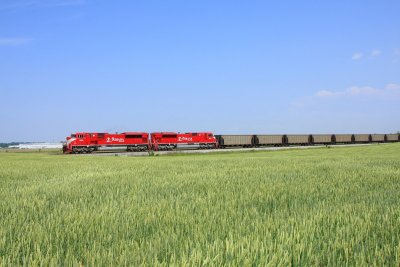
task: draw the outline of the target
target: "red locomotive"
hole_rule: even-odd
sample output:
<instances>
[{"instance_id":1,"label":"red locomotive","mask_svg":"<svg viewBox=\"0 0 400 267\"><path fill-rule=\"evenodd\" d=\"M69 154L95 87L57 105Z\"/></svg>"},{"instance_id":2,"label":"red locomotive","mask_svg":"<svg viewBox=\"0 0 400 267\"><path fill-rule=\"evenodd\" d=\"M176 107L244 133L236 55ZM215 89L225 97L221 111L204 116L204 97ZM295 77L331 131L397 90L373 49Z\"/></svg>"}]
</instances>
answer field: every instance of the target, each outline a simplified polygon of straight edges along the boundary
<instances>
[{"instance_id":1,"label":"red locomotive","mask_svg":"<svg viewBox=\"0 0 400 267\"><path fill-rule=\"evenodd\" d=\"M94 133L78 132L68 137L66 142L63 147L63 153L89 153L107 148L115 149L120 148L125 149L128 151L147 151L151 149L155 151L162 150L171 150L179 147L207 149L217 148L217 140L213 134L208 132L200 133L184 133L164 132L152 133L150 134L142 132L128 132L119 134L99 133Z\"/></svg>"},{"instance_id":2,"label":"red locomotive","mask_svg":"<svg viewBox=\"0 0 400 267\"><path fill-rule=\"evenodd\" d=\"M63 153L90 153L98 150L104 148L122 148L128 151L146 151L150 149L150 142L148 133L138 132L129 132L117 134L101 133L89 133L79 132L68 137L66 142L63 147Z\"/></svg>"},{"instance_id":3,"label":"red locomotive","mask_svg":"<svg viewBox=\"0 0 400 267\"><path fill-rule=\"evenodd\" d=\"M217 141L215 137L212 133L208 132L198 133L186 133L164 132L156 132L151 134L151 142L153 151L164 150L171 150L175 148L182 147L194 147L202 149L211 149L217 147Z\"/></svg>"}]
</instances>

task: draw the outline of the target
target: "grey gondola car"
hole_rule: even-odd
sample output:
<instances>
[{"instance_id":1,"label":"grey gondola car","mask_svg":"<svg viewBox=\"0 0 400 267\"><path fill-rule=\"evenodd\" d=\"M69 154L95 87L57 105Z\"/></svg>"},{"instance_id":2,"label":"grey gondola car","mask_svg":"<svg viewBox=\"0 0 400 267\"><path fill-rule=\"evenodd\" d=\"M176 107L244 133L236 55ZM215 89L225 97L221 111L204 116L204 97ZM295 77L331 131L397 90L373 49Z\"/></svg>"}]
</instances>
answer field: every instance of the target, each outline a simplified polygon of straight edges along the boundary
<instances>
[{"instance_id":1,"label":"grey gondola car","mask_svg":"<svg viewBox=\"0 0 400 267\"><path fill-rule=\"evenodd\" d=\"M385 142L386 140L385 134L372 134L371 137L371 141L374 142Z\"/></svg>"},{"instance_id":2,"label":"grey gondola car","mask_svg":"<svg viewBox=\"0 0 400 267\"><path fill-rule=\"evenodd\" d=\"M334 142L334 136L330 134L315 134L317 135L312 135L314 145L315 144L330 144Z\"/></svg>"},{"instance_id":3,"label":"grey gondola car","mask_svg":"<svg viewBox=\"0 0 400 267\"><path fill-rule=\"evenodd\" d=\"M367 143L371 141L371 137L370 134L354 134L354 142L357 143Z\"/></svg>"},{"instance_id":4,"label":"grey gondola car","mask_svg":"<svg viewBox=\"0 0 400 267\"><path fill-rule=\"evenodd\" d=\"M255 138L255 144L260 146L271 145L283 145L284 143L284 135L256 135Z\"/></svg>"},{"instance_id":5,"label":"grey gondola car","mask_svg":"<svg viewBox=\"0 0 400 267\"><path fill-rule=\"evenodd\" d=\"M306 144L310 144L312 140L311 139L311 135L286 135L286 144L290 145L295 144L305 145Z\"/></svg>"},{"instance_id":6,"label":"grey gondola car","mask_svg":"<svg viewBox=\"0 0 400 267\"><path fill-rule=\"evenodd\" d=\"M234 146L238 146L249 147L254 145L254 135L218 135L217 137L219 144L220 147Z\"/></svg>"},{"instance_id":7,"label":"grey gondola car","mask_svg":"<svg viewBox=\"0 0 400 267\"><path fill-rule=\"evenodd\" d=\"M386 134L386 138L388 142L393 142L400 141L400 139L399 134Z\"/></svg>"},{"instance_id":8,"label":"grey gondola car","mask_svg":"<svg viewBox=\"0 0 400 267\"><path fill-rule=\"evenodd\" d=\"M354 136L351 134L335 134L335 143L352 143L354 140Z\"/></svg>"}]
</instances>

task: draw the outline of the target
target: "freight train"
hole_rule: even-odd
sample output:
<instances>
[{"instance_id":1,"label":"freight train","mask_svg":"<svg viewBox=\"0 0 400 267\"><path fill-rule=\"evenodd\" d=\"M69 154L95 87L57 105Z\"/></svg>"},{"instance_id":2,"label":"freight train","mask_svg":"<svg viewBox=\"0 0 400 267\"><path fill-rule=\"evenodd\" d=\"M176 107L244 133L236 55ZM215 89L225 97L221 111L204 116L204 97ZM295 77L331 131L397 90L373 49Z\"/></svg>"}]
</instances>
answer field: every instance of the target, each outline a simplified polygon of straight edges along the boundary
<instances>
[{"instance_id":1,"label":"freight train","mask_svg":"<svg viewBox=\"0 0 400 267\"><path fill-rule=\"evenodd\" d=\"M79 132L67 137L63 147L63 153L90 153L101 150L110 149L121 149L132 152L145 151L150 151L171 150L179 148L216 149L214 148L245 147L281 146L300 145L323 145L348 144L400 142L400 134L321 134L299 135L215 135L211 132L191 133L159 132L150 133L140 132L131 132L111 134L107 133L93 133Z\"/></svg>"}]
</instances>

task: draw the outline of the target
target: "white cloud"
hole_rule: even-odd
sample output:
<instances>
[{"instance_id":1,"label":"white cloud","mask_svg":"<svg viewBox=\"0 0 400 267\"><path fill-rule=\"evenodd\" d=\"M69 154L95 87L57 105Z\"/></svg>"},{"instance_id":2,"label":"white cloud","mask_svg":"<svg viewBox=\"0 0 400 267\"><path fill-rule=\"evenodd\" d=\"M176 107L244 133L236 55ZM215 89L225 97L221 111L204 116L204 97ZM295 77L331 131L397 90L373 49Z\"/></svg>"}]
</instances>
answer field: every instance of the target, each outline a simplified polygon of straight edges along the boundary
<instances>
[{"instance_id":1,"label":"white cloud","mask_svg":"<svg viewBox=\"0 0 400 267\"><path fill-rule=\"evenodd\" d=\"M349 88L345 91L345 95L347 94L351 96L367 95L371 96L373 95L377 95L381 93L381 90L366 86L364 87L362 87L354 86Z\"/></svg>"},{"instance_id":2,"label":"white cloud","mask_svg":"<svg viewBox=\"0 0 400 267\"><path fill-rule=\"evenodd\" d=\"M372 57L376 57L382 54L382 51L378 49L374 49L376 50L372 50L371 55Z\"/></svg>"},{"instance_id":3,"label":"white cloud","mask_svg":"<svg viewBox=\"0 0 400 267\"><path fill-rule=\"evenodd\" d=\"M368 53L364 54L363 52L355 52L352 56L352 60L361 60L366 55L368 55ZM377 57L381 55L382 53L383 52L379 49L375 49L371 51L370 54L371 57Z\"/></svg>"},{"instance_id":4,"label":"white cloud","mask_svg":"<svg viewBox=\"0 0 400 267\"><path fill-rule=\"evenodd\" d=\"M343 95L343 92L338 92L340 91L334 92L336 91L320 90L322 91L318 91L316 94L317 97L326 98L330 97L334 97Z\"/></svg>"},{"instance_id":5,"label":"white cloud","mask_svg":"<svg viewBox=\"0 0 400 267\"><path fill-rule=\"evenodd\" d=\"M321 90L312 95L302 97L292 102L292 105L297 108L301 108L323 102L324 104L328 101L350 101L365 100L396 101L400 101L400 84L394 83L390 83L382 88L376 88L369 86L353 86L343 90Z\"/></svg>"},{"instance_id":6,"label":"white cloud","mask_svg":"<svg viewBox=\"0 0 400 267\"><path fill-rule=\"evenodd\" d=\"M0 46L14 46L23 45L28 43L32 41L32 39L26 38L0 38Z\"/></svg>"},{"instance_id":7,"label":"white cloud","mask_svg":"<svg viewBox=\"0 0 400 267\"><path fill-rule=\"evenodd\" d=\"M399 84L391 83L386 86L387 90L398 92L400 91L400 86Z\"/></svg>"},{"instance_id":8,"label":"white cloud","mask_svg":"<svg viewBox=\"0 0 400 267\"><path fill-rule=\"evenodd\" d=\"M314 97L321 98L333 98L356 97L370 97L388 99L400 99L400 84L390 83L385 86L385 87L381 89L368 86L355 86L339 91L321 90L316 93Z\"/></svg>"},{"instance_id":9,"label":"white cloud","mask_svg":"<svg viewBox=\"0 0 400 267\"><path fill-rule=\"evenodd\" d=\"M359 52L357 52L353 54L352 59L355 60L359 60L363 57L363 53Z\"/></svg>"}]
</instances>

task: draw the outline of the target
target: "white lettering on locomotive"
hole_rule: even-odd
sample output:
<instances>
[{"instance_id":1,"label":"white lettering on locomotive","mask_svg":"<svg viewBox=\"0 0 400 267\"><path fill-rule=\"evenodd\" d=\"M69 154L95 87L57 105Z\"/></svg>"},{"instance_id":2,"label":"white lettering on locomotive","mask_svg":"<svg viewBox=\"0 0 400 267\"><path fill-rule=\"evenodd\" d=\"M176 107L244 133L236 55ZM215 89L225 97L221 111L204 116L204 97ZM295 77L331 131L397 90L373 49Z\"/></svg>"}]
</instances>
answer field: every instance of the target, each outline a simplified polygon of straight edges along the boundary
<instances>
[{"instance_id":1,"label":"white lettering on locomotive","mask_svg":"<svg viewBox=\"0 0 400 267\"><path fill-rule=\"evenodd\" d=\"M106 141L107 143L112 142L118 142L123 143L124 141L124 139L123 138L107 137Z\"/></svg>"},{"instance_id":2,"label":"white lettering on locomotive","mask_svg":"<svg viewBox=\"0 0 400 267\"><path fill-rule=\"evenodd\" d=\"M193 141L193 138L191 137L178 137L178 141Z\"/></svg>"}]
</instances>

